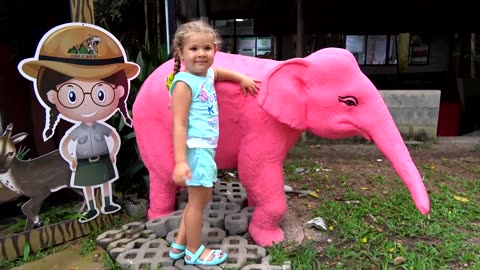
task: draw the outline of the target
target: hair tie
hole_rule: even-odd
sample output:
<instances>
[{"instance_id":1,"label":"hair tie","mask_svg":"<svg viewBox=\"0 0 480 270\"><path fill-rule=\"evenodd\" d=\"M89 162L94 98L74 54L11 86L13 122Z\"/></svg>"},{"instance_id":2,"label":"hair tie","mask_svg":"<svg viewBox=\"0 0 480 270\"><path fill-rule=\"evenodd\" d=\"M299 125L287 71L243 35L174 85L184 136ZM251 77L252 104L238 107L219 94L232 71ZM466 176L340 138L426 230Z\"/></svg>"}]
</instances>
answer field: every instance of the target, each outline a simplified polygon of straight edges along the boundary
<instances>
[{"instance_id":1,"label":"hair tie","mask_svg":"<svg viewBox=\"0 0 480 270\"><path fill-rule=\"evenodd\" d=\"M174 79L174 75L175 74L171 73L165 78L167 90L170 91L170 88Z\"/></svg>"}]
</instances>

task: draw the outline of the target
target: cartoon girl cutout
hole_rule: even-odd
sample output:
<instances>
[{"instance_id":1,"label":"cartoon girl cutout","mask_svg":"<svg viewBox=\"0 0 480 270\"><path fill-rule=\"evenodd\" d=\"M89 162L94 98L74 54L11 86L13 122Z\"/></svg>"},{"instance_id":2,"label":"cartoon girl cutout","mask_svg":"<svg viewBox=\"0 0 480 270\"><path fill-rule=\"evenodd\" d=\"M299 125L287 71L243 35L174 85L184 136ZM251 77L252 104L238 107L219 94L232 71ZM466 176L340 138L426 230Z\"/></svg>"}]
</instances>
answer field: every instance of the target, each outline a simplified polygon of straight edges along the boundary
<instances>
[{"instance_id":1,"label":"cartoon girl cutout","mask_svg":"<svg viewBox=\"0 0 480 270\"><path fill-rule=\"evenodd\" d=\"M23 76L33 81L37 98L45 109L45 126L43 137L45 141L52 137L60 117L74 124L63 136L59 148L62 157L69 163L72 170L71 187L82 188L88 209L78 221L87 222L97 217L99 213L108 214L114 213L122 208L112 200L112 184L118 177L118 171L115 164L117 155L121 142L117 131L105 122L114 114L119 111L127 125L131 126L132 122L126 107L130 86L130 80L137 76L140 69L137 64L126 61L126 55L119 41L107 31L97 26L84 23L68 23L54 28L45 34L38 46L35 57L23 60L18 67ZM94 190L100 186L102 197L102 204L100 212L95 202Z\"/></svg>"}]
</instances>

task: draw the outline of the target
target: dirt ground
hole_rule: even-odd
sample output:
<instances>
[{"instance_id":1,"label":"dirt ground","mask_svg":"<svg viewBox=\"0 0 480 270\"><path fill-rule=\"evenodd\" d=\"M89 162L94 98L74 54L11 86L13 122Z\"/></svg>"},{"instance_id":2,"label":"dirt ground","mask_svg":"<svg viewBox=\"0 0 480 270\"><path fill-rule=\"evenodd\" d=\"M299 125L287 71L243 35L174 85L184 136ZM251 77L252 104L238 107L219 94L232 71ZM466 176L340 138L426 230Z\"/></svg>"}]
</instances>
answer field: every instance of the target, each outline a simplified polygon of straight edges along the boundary
<instances>
[{"instance_id":1,"label":"dirt ground","mask_svg":"<svg viewBox=\"0 0 480 270\"><path fill-rule=\"evenodd\" d=\"M344 194L350 188L357 193L368 195L382 196L391 190L406 189L404 185L385 156L378 150L374 144L326 144L310 143L303 147L295 150L289 154L285 163L286 169L286 179L285 184L296 190L306 189L316 191L320 198L332 200L345 201ZM480 145L476 144L457 145L453 144L426 143L418 145L408 145L409 152L421 175L426 171L433 170L458 177L469 179L480 179ZM312 212L322 201L309 195L294 193L288 193L288 211L281 225L285 232L286 241L299 243L312 239L320 251L327 247L330 240L328 234L324 230L308 227L305 223L314 217ZM427 182L426 187L428 192L436 192L436 186ZM411 209L416 212L416 207Z\"/></svg>"}]
</instances>

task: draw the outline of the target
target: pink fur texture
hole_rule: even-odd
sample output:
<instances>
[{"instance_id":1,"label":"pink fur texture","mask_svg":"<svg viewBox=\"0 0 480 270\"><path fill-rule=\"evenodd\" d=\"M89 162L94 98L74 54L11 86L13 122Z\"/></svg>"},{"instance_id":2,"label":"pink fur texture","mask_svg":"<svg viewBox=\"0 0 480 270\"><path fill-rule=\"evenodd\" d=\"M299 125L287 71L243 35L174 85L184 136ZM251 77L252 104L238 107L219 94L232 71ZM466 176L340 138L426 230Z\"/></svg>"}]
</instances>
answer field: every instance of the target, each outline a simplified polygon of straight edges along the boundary
<instances>
[{"instance_id":1,"label":"pink fur texture","mask_svg":"<svg viewBox=\"0 0 480 270\"><path fill-rule=\"evenodd\" d=\"M218 52L213 65L228 68L244 73L262 82L259 96L243 96L239 86L230 82L218 82L216 86L220 118L220 135L216 158L219 169L238 168L240 180L247 192L248 203L255 208L248 231L257 244L264 246L283 240L284 236L278 225L288 208L284 192L283 164L287 154L305 130L324 138L337 139L358 135L375 142L377 146L388 159L409 190L417 208L423 215L430 211L429 199L421 177L383 100L376 88L360 70L354 57L346 50L338 48L326 48L318 51L304 58L297 58L284 61L276 61ZM173 70L173 62L169 61L161 66L148 77L138 95L133 107L134 127L141 155L150 175L150 201L149 218L154 219L174 212L176 187L171 179L174 165L172 139L172 121L169 109L170 99L165 86L165 77Z\"/></svg>"}]
</instances>

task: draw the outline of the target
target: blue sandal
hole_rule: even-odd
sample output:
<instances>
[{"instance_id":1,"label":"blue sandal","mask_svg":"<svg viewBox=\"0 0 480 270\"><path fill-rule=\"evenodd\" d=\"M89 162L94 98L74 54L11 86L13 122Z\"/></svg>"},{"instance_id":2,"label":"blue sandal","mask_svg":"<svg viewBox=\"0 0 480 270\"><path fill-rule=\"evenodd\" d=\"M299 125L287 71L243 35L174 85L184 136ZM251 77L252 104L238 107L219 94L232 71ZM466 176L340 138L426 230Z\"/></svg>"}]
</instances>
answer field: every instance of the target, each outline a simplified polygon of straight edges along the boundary
<instances>
[{"instance_id":1,"label":"blue sandal","mask_svg":"<svg viewBox=\"0 0 480 270\"><path fill-rule=\"evenodd\" d=\"M190 257L188 260L185 256L184 260L186 264L193 265L205 265L209 266L218 265L226 261L227 257L227 254L222 252L221 250L211 250L207 255L203 261L199 258L205 249L205 245L201 245L195 254L194 254L187 249L185 251L186 256ZM212 258L212 260L208 259Z\"/></svg>"},{"instance_id":2,"label":"blue sandal","mask_svg":"<svg viewBox=\"0 0 480 270\"><path fill-rule=\"evenodd\" d=\"M177 260L183 258L185 254L186 246L181 245L177 244L173 241L172 242L170 246L170 247L181 251L182 252L176 253L171 250L170 249L169 256L172 260Z\"/></svg>"}]
</instances>

